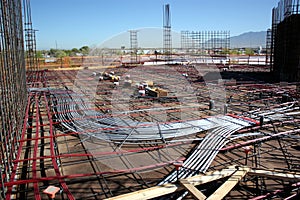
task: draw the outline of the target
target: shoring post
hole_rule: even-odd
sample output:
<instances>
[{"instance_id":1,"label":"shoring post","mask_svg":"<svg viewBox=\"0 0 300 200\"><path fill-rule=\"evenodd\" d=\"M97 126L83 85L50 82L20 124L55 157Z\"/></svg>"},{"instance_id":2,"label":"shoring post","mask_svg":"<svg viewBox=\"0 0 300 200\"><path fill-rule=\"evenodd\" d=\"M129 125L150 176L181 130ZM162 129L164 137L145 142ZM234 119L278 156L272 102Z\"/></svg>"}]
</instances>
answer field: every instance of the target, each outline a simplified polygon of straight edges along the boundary
<instances>
[{"instance_id":1,"label":"shoring post","mask_svg":"<svg viewBox=\"0 0 300 200\"><path fill-rule=\"evenodd\" d=\"M248 155L250 151L252 151L253 148L250 146L241 147L245 150L244 151L246 156L245 159L245 165L247 165Z\"/></svg>"},{"instance_id":2,"label":"shoring post","mask_svg":"<svg viewBox=\"0 0 300 200\"><path fill-rule=\"evenodd\" d=\"M176 161L178 162L174 162L173 165L175 166L176 172L176 180L178 183L179 179L179 171L180 169L183 165L183 161Z\"/></svg>"}]
</instances>

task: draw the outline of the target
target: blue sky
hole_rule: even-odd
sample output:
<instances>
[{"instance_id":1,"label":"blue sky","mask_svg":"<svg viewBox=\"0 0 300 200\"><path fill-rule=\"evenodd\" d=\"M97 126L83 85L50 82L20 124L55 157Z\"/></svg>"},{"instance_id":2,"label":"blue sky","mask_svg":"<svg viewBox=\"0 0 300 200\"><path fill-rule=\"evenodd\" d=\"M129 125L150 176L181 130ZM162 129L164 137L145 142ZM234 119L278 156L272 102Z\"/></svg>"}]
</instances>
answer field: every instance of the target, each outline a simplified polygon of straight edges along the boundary
<instances>
[{"instance_id":1,"label":"blue sky","mask_svg":"<svg viewBox=\"0 0 300 200\"><path fill-rule=\"evenodd\" d=\"M162 28L162 12L164 4L170 4L172 30L179 32L183 30L196 31L229 30L232 37L248 31L266 31L271 25L271 9L276 6L279 0L168 0L81 0L31 0L33 28L37 30L37 49L48 49L57 47L63 49L79 48L84 45L93 46L100 44L115 35L133 29L139 29L145 27L151 27Z\"/></svg>"}]
</instances>

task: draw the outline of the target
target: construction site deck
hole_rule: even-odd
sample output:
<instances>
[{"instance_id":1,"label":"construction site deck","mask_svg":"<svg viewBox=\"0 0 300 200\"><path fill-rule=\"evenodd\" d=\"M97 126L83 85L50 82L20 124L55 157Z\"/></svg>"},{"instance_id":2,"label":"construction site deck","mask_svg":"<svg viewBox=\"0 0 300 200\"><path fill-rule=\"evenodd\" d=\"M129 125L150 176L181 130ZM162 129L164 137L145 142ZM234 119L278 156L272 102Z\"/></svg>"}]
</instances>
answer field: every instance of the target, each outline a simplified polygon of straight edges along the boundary
<instances>
[{"instance_id":1,"label":"construction site deck","mask_svg":"<svg viewBox=\"0 0 300 200\"><path fill-rule=\"evenodd\" d=\"M179 178L183 180L192 176L202 176L232 166L236 169L247 166L250 172L235 180L237 185L223 194L226 199L262 199L266 196L288 197L298 194L295 186L299 181L299 131L300 110L298 101L297 84L270 84L257 79L259 73L263 75L268 72L258 72L253 76L253 67L244 66L236 74L236 68L220 73L227 79L220 80L219 68L213 65L196 64L198 65L163 65L124 67L87 67L79 69L49 70L40 70L28 77L35 77L27 82L29 92L24 127L13 172L16 178L6 184L8 188L7 194L11 194L14 199L35 199L48 197L42 192L49 186L60 187L55 199L101 199L118 197L132 192L168 183L177 184L178 192L172 192L172 198L186 195L176 178L167 178L176 172L174 162L183 161L183 165L179 170ZM189 134L154 132L165 126L171 127L177 124L189 124L196 120L203 120L214 123L211 125L205 124ZM206 198L211 195L225 182L231 180L230 175L196 186ZM167 96L157 97L138 92L140 85L148 81L152 82L152 87L164 88L168 92ZM118 85L109 75L107 79L98 78L100 74L112 74L120 79ZM149 126L148 137L142 137L145 127ZM153 197L162 198L160 193L153 189ZM107 125L102 127L94 126L93 123L101 123ZM265 170L258 175L250 170ZM131 79L131 85L126 84L127 79ZM195 154L202 157L190 158ZM153 123L159 129L152 129ZM284 177L291 174L293 178ZM275 173L285 175L281 177ZM185 166L186 161L191 162ZM235 128L238 123L242 124ZM105 133L105 138L101 133Z\"/></svg>"},{"instance_id":2,"label":"construction site deck","mask_svg":"<svg viewBox=\"0 0 300 200\"><path fill-rule=\"evenodd\" d=\"M268 199L300 199L300 96L299 27L300 5L299 0L280 0L277 7L272 10L272 27L266 31L266 45L255 52L248 48L240 49L230 49L230 31L185 30L180 33L181 46L175 48L172 43L170 4L163 5L163 15L162 44L155 47L140 47L137 36L144 31L128 30L130 46L119 45L117 49L98 46L90 50L87 45L67 56L63 49L61 54L50 53L40 60L37 55L36 32L32 25L30 0L0 0L0 65L0 164L0 199L12 200L23 199L83 199L137 200L146 199L249 199L253 200Z\"/></svg>"}]
</instances>

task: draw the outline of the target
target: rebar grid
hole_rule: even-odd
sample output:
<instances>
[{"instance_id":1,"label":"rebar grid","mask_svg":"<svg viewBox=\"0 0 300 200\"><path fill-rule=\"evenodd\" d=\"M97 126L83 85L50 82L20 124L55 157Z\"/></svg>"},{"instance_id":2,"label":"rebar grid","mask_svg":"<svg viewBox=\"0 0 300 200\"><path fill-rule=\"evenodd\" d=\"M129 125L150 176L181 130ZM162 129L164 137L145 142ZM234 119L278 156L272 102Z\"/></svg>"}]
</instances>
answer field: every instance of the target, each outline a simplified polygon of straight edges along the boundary
<instances>
[{"instance_id":1,"label":"rebar grid","mask_svg":"<svg viewBox=\"0 0 300 200\"><path fill-rule=\"evenodd\" d=\"M230 32L228 31L181 31L181 48L186 50L187 52L196 53L197 53L201 55L222 55L220 54L226 55L226 51L228 51L230 47Z\"/></svg>"},{"instance_id":2,"label":"rebar grid","mask_svg":"<svg viewBox=\"0 0 300 200\"><path fill-rule=\"evenodd\" d=\"M299 34L300 26L299 28L300 14L300 0L280 0L277 6L272 9L272 18L271 35L270 32L267 42L267 50L270 54L270 66L276 80L277 81L295 81L299 82L300 78L300 72L299 67L300 63L299 56L300 48L299 39Z\"/></svg>"},{"instance_id":3,"label":"rebar grid","mask_svg":"<svg viewBox=\"0 0 300 200\"><path fill-rule=\"evenodd\" d=\"M277 7L274 7L273 10L273 18L272 22L273 24L277 24L281 22L286 18L292 15L296 14L300 14L300 1L298 0L280 0L278 3Z\"/></svg>"},{"instance_id":4,"label":"rebar grid","mask_svg":"<svg viewBox=\"0 0 300 200\"><path fill-rule=\"evenodd\" d=\"M16 157L16 153L19 146L18 142L21 134L27 99L24 56L23 41L23 30L22 19L21 4L20 0L13 0L9 1L5 0L1 0L0 5L1 12L0 15L0 38L1 36L0 45L0 61L1 65L0 74L1 77L0 82L0 90L1 94L0 105L1 109L0 110L0 127L1 131L0 135L1 167L0 176L1 174L1 197L5 196L6 188L3 183L8 182L14 178L11 173L13 165L13 161Z\"/></svg>"},{"instance_id":5,"label":"rebar grid","mask_svg":"<svg viewBox=\"0 0 300 200\"><path fill-rule=\"evenodd\" d=\"M31 13L31 7L30 0L23 0L23 6L24 26L25 35L26 55L26 60L27 78L29 83L32 82L36 81L37 77L35 72L39 69L39 65L36 53L36 30L33 29Z\"/></svg>"},{"instance_id":6,"label":"rebar grid","mask_svg":"<svg viewBox=\"0 0 300 200\"><path fill-rule=\"evenodd\" d=\"M88 116L76 118L57 119L57 115L68 115L72 113L88 113L92 110L105 113L111 106L108 92L117 89L110 86L114 85L110 80L91 84L87 87L97 87L97 83L102 86L97 89L97 106L87 98L84 102L88 107L75 107L71 110L56 110L57 105L62 108L67 105L72 106L82 102L77 100L63 104L56 101L55 95L59 95L63 101L69 99L70 89L75 82L77 70L73 70L67 71L40 71L36 77L40 77L30 90L29 101L30 102L27 129L28 130L19 141L22 147L21 156L14 161L15 166L20 166L15 169L16 174L24 174L19 179L5 183L8 188L14 186L16 196L30 199L43 198L42 190L48 185L54 185L60 187L62 192L56 198L87 198L98 197L105 198L152 186L158 183L161 178L168 175L172 177L172 160L168 152L175 151L189 160L189 166L200 166L206 170L208 165L197 164L191 157L195 151L196 144L200 144L205 134L201 134L201 138L180 138L176 141L158 145L149 143L128 144L122 143L112 145L115 151L102 151L105 142L95 139L84 139L85 131L71 132L67 129L62 128L60 124L75 121L79 123L88 120L94 120L94 116ZM253 82L237 82L226 85L228 104L228 112L259 119L255 115L265 113L261 110L270 110L276 113L268 113L269 118L282 112L299 112L291 110L290 103L283 103L282 93L288 93L292 96L296 95L294 85L282 85L260 84ZM173 66L179 72L187 73L189 82L193 84L194 89L202 105L193 99L188 102L196 106L183 108L180 111L189 113L186 119L196 119L200 116L192 113L196 110L200 111L202 117L210 115L215 111L208 109L209 96L204 83L197 81L199 77L191 66L187 69L183 66ZM244 164L245 158L241 148L234 145L240 141L244 141L250 144L253 137L264 139L264 135L251 133L253 129L263 131L268 126L272 125L265 121L266 124L261 127L257 126L239 131L231 137L213 137L210 144L218 144L225 139L225 143L229 142L235 147L231 150L227 150L229 157L225 158L232 163ZM154 110L149 102L158 100L150 98L148 103L141 99L133 99L130 103L135 111L130 115L133 120L142 120L136 110L147 110L158 117L166 112L158 109ZM265 162L260 156L272 156L267 146L260 150L260 154L250 155L247 163L252 166L254 162ZM155 164L136 167L134 163L130 162L132 158L142 156L152 158ZM208 170L226 167L228 163L219 161L223 159L222 153L218 153L216 159ZM120 159L125 168L117 170L109 167L104 164L109 163L111 159ZM210 151L216 152L214 147L205 145L205 141L198 149L199 153L207 156L211 153L203 153ZM269 147L278 153L285 151L289 144L283 141L281 147L274 145ZM171 109L167 113L170 117L171 123L178 122L177 110ZM116 118L125 117L125 113L114 113L101 116L101 118L110 117ZM122 97L113 103L117 107L121 107L128 99ZM163 102L164 107L178 107L178 102ZM286 129L278 129L279 133L290 130L295 121L285 125ZM281 164L292 157L290 155L281 153ZM126 72L127 68L114 68L115 75ZM193 167L186 169L187 174L192 174L199 169ZM120 128L116 127L110 130L117 135ZM86 72L86 81L91 82L89 76L92 72ZM243 186L240 192L249 195ZM168 77L160 77L161 82L166 81ZM83 95L72 93L78 98L83 98ZM53 162L57 163L57 167L53 171ZM226 128L218 129L227 134ZM217 128L212 134L219 134ZM157 120L148 116L149 121ZM290 166L295 166L296 158ZM284 124L287 119L278 121ZM87 186L93 190L86 191ZM272 126L268 128L272 134ZM276 128L281 125L274 123ZM130 128L136 129L136 124ZM251 193L252 198L256 193ZM160 157L156 156L159 151ZM199 161L205 158L200 157ZM154 173L157 178L153 178Z\"/></svg>"}]
</instances>

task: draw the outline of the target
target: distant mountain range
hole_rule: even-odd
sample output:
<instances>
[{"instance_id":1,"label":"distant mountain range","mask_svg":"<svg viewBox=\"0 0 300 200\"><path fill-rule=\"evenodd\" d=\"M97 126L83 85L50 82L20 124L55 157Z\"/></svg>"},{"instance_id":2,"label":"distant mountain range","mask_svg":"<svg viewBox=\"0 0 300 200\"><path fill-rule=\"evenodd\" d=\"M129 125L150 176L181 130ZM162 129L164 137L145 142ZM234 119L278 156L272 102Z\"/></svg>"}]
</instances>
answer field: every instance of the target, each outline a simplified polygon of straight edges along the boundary
<instances>
[{"instance_id":1,"label":"distant mountain range","mask_svg":"<svg viewBox=\"0 0 300 200\"><path fill-rule=\"evenodd\" d=\"M249 32L243 33L237 36L230 37L230 48L248 48L246 47L257 48L261 46L265 48L266 42L266 31L262 31L258 32ZM162 29L158 28L142 28L144 29L139 29L137 34L138 44L139 47L148 48L146 47L153 48L158 48L162 47L163 39L163 33ZM116 35L100 44L98 47L119 48L123 46L127 48L130 48L130 36L129 32L124 32ZM180 32L172 32L172 48L181 48L181 37ZM216 41L221 39L215 38Z\"/></svg>"},{"instance_id":2,"label":"distant mountain range","mask_svg":"<svg viewBox=\"0 0 300 200\"><path fill-rule=\"evenodd\" d=\"M239 48L248 47L255 48L260 46L265 47L266 45L266 36L267 32L265 31L261 31L259 32L248 32L241 34L237 36L234 36L230 38L230 47L233 48Z\"/></svg>"}]
</instances>

